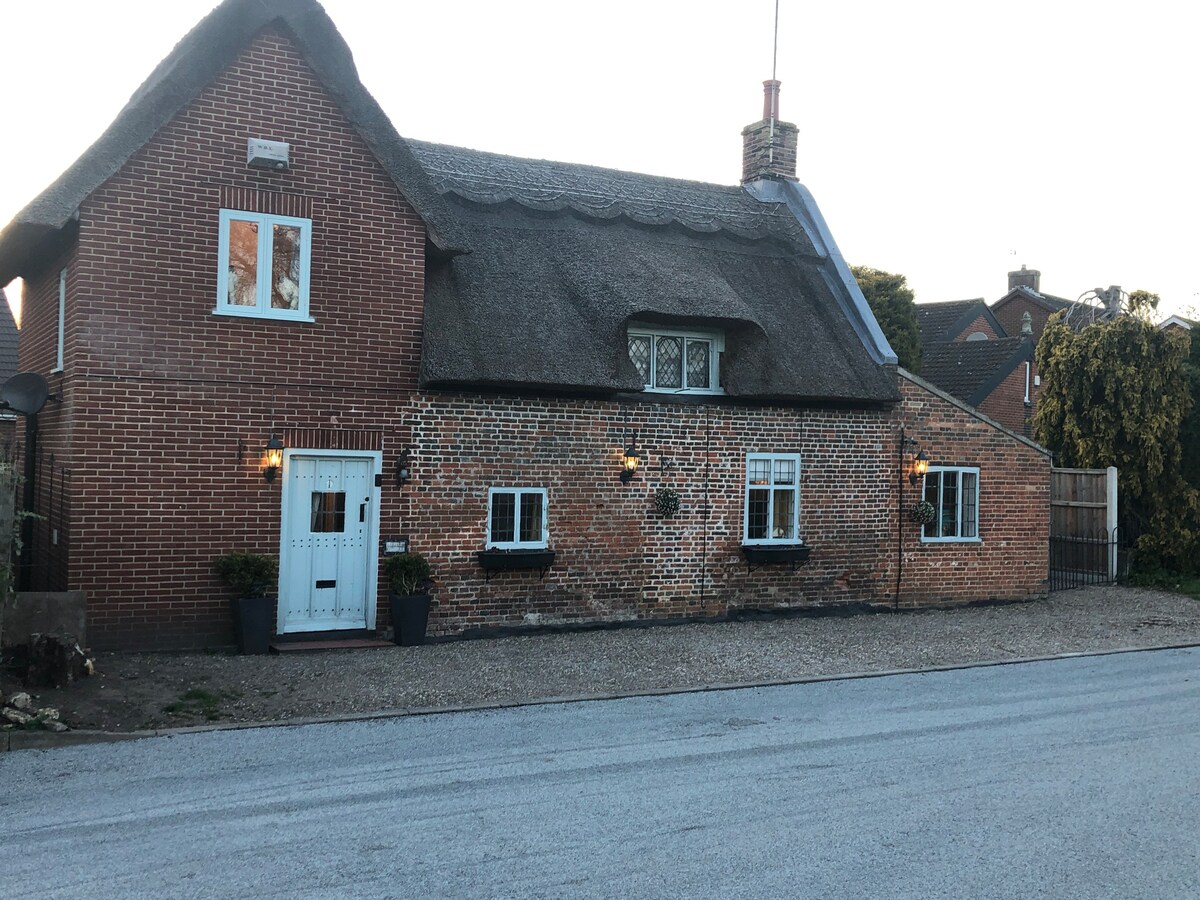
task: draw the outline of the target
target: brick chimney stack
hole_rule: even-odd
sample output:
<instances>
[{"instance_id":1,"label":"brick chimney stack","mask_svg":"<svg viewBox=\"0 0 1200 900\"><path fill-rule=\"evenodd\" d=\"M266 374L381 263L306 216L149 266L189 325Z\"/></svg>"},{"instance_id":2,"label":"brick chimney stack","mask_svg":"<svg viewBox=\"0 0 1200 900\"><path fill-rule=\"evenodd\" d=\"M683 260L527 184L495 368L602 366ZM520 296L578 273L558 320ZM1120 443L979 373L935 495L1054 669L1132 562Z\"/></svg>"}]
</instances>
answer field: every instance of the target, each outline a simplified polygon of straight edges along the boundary
<instances>
[{"instance_id":1,"label":"brick chimney stack","mask_svg":"<svg viewBox=\"0 0 1200 900\"><path fill-rule=\"evenodd\" d=\"M1023 263L1020 270L1008 273L1008 288L1010 292L1018 286L1023 286L1035 292L1040 292L1040 271L1036 270L1028 270Z\"/></svg>"},{"instance_id":2,"label":"brick chimney stack","mask_svg":"<svg viewBox=\"0 0 1200 900\"><path fill-rule=\"evenodd\" d=\"M764 179L796 181L798 129L793 123L778 121L780 81L772 79L764 82L764 100L763 119L743 129L743 166L742 183Z\"/></svg>"}]
</instances>

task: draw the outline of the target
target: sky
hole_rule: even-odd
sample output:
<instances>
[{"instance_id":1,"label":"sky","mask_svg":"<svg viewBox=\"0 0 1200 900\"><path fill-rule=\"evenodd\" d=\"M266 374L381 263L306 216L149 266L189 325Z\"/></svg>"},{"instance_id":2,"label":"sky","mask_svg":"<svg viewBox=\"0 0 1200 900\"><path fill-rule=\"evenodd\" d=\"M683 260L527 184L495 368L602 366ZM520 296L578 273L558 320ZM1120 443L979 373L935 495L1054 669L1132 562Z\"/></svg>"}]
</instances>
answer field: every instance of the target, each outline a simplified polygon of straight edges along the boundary
<instances>
[{"instance_id":1,"label":"sky","mask_svg":"<svg viewBox=\"0 0 1200 900\"><path fill-rule=\"evenodd\" d=\"M1003 296L1009 271L1024 265L1042 271L1042 291L1073 300L1091 288L1115 285L1160 293L1162 316L1200 308L1200 249L1197 87L1199 63L1186 4L1153 0L1130 3L1016 0L1003 3L843 0L822 3L780 0L777 76L781 81L780 118L799 125L799 180L812 191L847 262L905 274L919 302ZM771 76L774 0L614 0L587 4L562 0L326 0L325 7L354 52L361 78L404 136L482 149L725 184L740 179L741 128L762 116L762 81ZM6 223L96 139L151 70L214 4L213 0L59 0L53 4L0 0L0 57L8 77L0 96L0 224Z\"/></svg>"}]
</instances>

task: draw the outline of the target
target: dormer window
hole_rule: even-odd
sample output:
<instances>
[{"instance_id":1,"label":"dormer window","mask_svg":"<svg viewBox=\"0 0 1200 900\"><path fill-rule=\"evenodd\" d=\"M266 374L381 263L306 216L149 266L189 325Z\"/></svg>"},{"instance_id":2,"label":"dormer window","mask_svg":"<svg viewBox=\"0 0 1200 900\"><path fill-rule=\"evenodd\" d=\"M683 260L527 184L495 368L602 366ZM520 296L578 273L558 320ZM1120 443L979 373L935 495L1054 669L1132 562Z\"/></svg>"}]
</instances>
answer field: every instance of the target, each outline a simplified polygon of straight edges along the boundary
<instances>
[{"instance_id":1,"label":"dormer window","mask_svg":"<svg viewBox=\"0 0 1200 900\"><path fill-rule=\"evenodd\" d=\"M628 345L630 359L641 376L647 391L670 393L713 394L723 393L720 380L720 357L724 347L724 334L715 331L683 330L638 324L629 326Z\"/></svg>"}]
</instances>

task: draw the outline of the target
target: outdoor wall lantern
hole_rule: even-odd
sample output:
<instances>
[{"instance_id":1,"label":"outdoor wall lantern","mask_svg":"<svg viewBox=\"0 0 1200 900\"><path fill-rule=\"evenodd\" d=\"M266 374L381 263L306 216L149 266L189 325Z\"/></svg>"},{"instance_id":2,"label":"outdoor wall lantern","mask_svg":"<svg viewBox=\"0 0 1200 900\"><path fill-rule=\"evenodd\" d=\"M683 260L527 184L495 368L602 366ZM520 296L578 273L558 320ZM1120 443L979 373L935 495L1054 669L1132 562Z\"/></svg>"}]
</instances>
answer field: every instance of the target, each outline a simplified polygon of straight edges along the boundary
<instances>
[{"instance_id":1,"label":"outdoor wall lantern","mask_svg":"<svg viewBox=\"0 0 1200 900\"><path fill-rule=\"evenodd\" d=\"M273 482L281 466L284 447L282 440L272 433L263 451L263 477L268 482Z\"/></svg>"},{"instance_id":2,"label":"outdoor wall lantern","mask_svg":"<svg viewBox=\"0 0 1200 900\"><path fill-rule=\"evenodd\" d=\"M410 449L404 448L398 456L396 466L396 482L397 486L402 486L408 483L411 479L410 454Z\"/></svg>"},{"instance_id":3,"label":"outdoor wall lantern","mask_svg":"<svg viewBox=\"0 0 1200 900\"><path fill-rule=\"evenodd\" d=\"M621 482L627 484L632 480L636 472L641 461L641 457L636 448L637 434L635 431L632 439L629 444L624 450L620 478Z\"/></svg>"},{"instance_id":4,"label":"outdoor wall lantern","mask_svg":"<svg viewBox=\"0 0 1200 900\"><path fill-rule=\"evenodd\" d=\"M919 450L914 457L912 469L909 475L910 484L915 486L921 478L923 478L927 472L929 463L928 458L924 450Z\"/></svg>"}]
</instances>

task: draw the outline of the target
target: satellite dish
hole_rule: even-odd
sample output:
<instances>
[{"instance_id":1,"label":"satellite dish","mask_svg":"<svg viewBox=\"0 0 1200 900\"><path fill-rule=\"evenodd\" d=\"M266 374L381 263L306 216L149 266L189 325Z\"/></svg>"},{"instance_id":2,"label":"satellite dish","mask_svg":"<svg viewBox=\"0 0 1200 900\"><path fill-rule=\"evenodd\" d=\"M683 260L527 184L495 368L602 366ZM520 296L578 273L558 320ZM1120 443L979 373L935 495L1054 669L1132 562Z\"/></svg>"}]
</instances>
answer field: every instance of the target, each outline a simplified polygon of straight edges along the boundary
<instances>
[{"instance_id":1,"label":"satellite dish","mask_svg":"<svg viewBox=\"0 0 1200 900\"><path fill-rule=\"evenodd\" d=\"M49 396L49 389L46 379L38 373L27 372L17 374L8 379L0 389L0 400L9 408L19 413L29 415L35 414L41 410Z\"/></svg>"}]
</instances>

